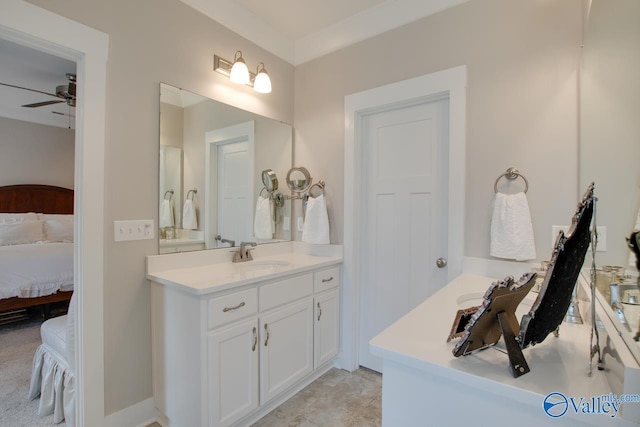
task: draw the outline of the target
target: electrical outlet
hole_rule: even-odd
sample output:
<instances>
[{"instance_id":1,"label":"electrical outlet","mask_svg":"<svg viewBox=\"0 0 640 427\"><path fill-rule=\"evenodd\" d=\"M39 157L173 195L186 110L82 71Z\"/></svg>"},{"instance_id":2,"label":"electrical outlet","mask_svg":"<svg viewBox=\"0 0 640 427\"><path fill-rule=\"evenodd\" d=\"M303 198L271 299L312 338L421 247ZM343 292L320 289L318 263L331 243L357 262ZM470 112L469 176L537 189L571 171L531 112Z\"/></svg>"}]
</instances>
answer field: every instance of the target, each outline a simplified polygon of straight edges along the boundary
<instances>
[{"instance_id":1,"label":"electrical outlet","mask_svg":"<svg viewBox=\"0 0 640 427\"><path fill-rule=\"evenodd\" d=\"M597 226L597 230L598 240L596 250L596 252L605 252L607 249L607 226ZM560 230L564 231L566 235L566 232L571 228L567 225L560 226L555 224L552 228L552 247L554 245Z\"/></svg>"},{"instance_id":2,"label":"electrical outlet","mask_svg":"<svg viewBox=\"0 0 640 427\"><path fill-rule=\"evenodd\" d=\"M120 241L154 239L154 220L128 220L126 221L114 221L114 241L118 242Z\"/></svg>"},{"instance_id":3,"label":"electrical outlet","mask_svg":"<svg viewBox=\"0 0 640 427\"><path fill-rule=\"evenodd\" d=\"M288 231L290 230L291 220L290 222L290 217L286 216L285 215L283 222L283 229L284 231Z\"/></svg>"},{"instance_id":4,"label":"electrical outlet","mask_svg":"<svg viewBox=\"0 0 640 427\"><path fill-rule=\"evenodd\" d=\"M303 231L304 221L302 217L298 217L297 220L297 229L300 233L301 232Z\"/></svg>"}]
</instances>

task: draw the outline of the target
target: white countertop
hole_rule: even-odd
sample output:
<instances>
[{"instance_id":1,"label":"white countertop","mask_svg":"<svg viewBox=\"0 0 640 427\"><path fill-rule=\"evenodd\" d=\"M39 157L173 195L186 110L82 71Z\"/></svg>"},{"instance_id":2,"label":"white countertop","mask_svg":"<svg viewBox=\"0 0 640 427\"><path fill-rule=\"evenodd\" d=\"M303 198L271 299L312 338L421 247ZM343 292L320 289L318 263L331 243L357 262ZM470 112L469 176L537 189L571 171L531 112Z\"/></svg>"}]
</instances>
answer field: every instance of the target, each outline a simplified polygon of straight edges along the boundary
<instances>
[{"instance_id":1,"label":"white countertop","mask_svg":"<svg viewBox=\"0 0 640 427\"><path fill-rule=\"evenodd\" d=\"M199 295L225 290L261 281L268 280L342 263L342 247L335 245L325 245L319 248L297 242L286 242L258 246L252 252L254 260L238 263L231 263L232 253L230 248L190 253L150 256L147 260L147 278L154 282Z\"/></svg>"},{"instance_id":2,"label":"white countertop","mask_svg":"<svg viewBox=\"0 0 640 427\"><path fill-rule=\"evenodd\" d=\"M588 377L590 327L586 325L561 324L559 339L550 334L541 344L522 350L531 372L515 379L511 373L507 354L500 351L505 349L502 338L497 345L470 355L457 358L453 356L452 350L457 341L446 342L457 310L479 304L484 293L495 279L478 275L463 274L451 282L423 303L370 341L370 347L373 354L430 374L443 376L470 386L475 385L483 390L537 406L547 394L556 391L571 396L595 396L611 393L610 388L603 373L595 369L592 377ZM538 294L530 293L516 312L518 319L529 309Z\"/></svg>"}]
</instances>

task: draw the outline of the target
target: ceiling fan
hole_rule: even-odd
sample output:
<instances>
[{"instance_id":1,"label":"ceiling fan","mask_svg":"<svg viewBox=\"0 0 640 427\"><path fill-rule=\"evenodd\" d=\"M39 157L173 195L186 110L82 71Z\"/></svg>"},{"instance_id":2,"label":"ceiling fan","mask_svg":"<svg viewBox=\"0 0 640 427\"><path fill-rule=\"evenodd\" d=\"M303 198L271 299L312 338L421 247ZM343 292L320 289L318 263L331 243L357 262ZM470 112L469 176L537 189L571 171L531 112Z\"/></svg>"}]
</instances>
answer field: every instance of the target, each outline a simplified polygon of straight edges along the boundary
<instances>
[{"instance_id":1,"label":"ceiling fan","mask_svg":"<svg viewBox=\"0 0 640 427\"><path fill-rule=\"evenodd\" d=\"M42 91L14 85L4 83L0 83L1 85L26 90L54 97L60 99L56 100L44 101L35 103L22 105L22 107L31 108L35 108L64 102L71 107L76 107L76 75L71 73L67 73L66 76L69 81L68 85L57 85L55 93L50 93Z\"/></svg>"}]
</instances>

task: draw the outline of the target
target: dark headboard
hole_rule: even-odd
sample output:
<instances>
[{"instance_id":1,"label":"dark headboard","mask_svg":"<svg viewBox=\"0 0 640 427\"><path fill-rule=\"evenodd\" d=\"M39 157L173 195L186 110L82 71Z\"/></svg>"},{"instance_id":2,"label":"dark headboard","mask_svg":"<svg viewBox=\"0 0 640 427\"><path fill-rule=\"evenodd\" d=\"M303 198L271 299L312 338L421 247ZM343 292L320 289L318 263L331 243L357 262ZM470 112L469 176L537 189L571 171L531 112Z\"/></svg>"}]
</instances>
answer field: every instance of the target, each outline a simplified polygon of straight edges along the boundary
<instances>
[{"instance_id":1,"label":"dark headboard","mask_svg":"<svg viewBox=\"0 0 640 427\"><path fill-rule=\"evenodd\" d=\"M72 214L74 206L74 190L55 186L32 184L22 184L0 187L0 212L5 213L22 213L29 212L59 214Z\"/></svg>"}]
</instances>

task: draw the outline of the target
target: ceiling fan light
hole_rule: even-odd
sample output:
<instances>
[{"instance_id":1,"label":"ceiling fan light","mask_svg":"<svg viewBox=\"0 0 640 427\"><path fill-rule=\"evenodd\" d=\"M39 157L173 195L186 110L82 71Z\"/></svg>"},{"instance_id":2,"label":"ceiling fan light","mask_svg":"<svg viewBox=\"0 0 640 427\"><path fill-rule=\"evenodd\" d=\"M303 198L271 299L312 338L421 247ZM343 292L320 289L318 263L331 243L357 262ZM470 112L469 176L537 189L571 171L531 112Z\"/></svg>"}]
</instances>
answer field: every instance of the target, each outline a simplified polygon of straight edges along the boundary
<instances>
[{"instance_id":1,"label":"ceiling fan light","mask_svg":"<svg viewBox=\"0 0 640 427\"><path fill-rule=\"evenodd\" d=\"M235 56L233 65L230 72L230 80L235 83L242 84L249 84L250 80L249 72L246 64L242 56L241 51L237 51Z\"/></svg>"},{"instance_id":2,"label":"ceiling fan light","mask_svg":"<svg viewBox=\"0 0 640 427\"><path fill-rule=\"evenodd\" d=\"M269 76L262 62L258 67L256 76L254 80L254 90L260 93L271 93L272 89L271 81Z\"/></svg>"}]
</instances>

